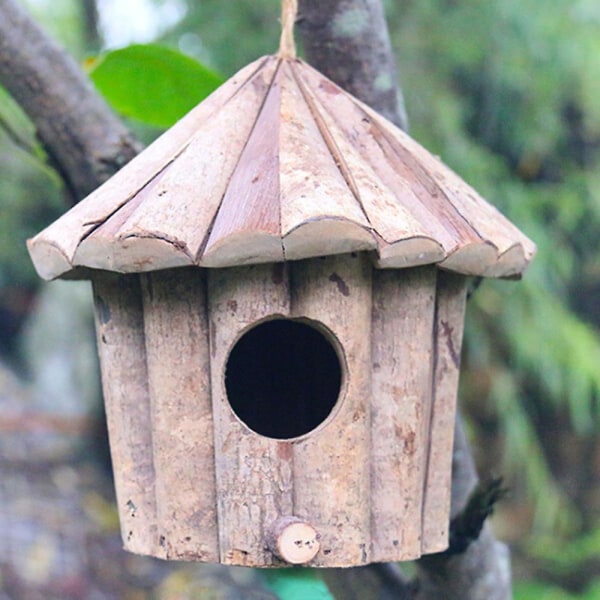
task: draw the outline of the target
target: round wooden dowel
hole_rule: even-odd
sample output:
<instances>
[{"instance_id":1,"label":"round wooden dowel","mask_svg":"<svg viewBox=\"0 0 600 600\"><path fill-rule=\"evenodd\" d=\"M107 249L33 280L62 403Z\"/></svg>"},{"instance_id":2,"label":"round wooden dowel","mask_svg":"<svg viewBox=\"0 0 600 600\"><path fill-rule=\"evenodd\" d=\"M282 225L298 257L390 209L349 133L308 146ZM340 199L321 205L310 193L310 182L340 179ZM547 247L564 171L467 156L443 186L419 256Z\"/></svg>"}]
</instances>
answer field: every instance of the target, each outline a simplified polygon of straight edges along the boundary
<instances>
[{"instance_id":1,"label":"round wooden dowel","mask_svg":"<svg viewBox=\"0 0 600 600\"><path fill-rule=\"evenodd\" d=\"M295 516L284 516L276 520L270 527L267 538L267 544L270 550L278 557L288 563L293 564L304 564L312 560L316 555L320 548L320 544L318 540L319 535L313 526Z\"/></svg>"}]
</instances>

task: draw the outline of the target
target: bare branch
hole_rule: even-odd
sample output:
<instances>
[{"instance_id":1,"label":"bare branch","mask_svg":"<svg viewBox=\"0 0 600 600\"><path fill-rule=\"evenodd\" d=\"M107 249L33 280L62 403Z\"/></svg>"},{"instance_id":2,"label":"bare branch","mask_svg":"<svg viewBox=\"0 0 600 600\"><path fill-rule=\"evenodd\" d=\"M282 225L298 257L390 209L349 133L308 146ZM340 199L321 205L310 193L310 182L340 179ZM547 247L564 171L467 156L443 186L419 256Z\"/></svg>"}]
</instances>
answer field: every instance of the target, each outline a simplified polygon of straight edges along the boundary
<instances>
[{"instance_id":1,"label":"bare branch","mask_svg":"<svg viewBox=\"0 0 600 600\"><path fill-rule=\"evenodd\" d=\"M35 125L38 136L73 196L78 199L91 191L132 158L140 150L140 145L99 96L74 60L38 27L15 0L0 0L0 82L20 105Z\"/></svg>"}]
</instances>

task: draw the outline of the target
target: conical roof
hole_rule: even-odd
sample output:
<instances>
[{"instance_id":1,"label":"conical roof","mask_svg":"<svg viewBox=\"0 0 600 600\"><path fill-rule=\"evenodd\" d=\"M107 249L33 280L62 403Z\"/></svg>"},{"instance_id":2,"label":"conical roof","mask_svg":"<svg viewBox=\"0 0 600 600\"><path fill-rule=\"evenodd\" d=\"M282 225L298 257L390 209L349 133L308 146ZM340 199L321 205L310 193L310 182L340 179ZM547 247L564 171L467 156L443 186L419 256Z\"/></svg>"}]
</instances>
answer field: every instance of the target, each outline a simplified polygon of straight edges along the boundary
<instances>
[{"instance_id":1,"label":"conical roof","mask_svg":"<svg viewBox=\"0 0 600 600\"><path fill-rule=\"evenodd\" d=\"M268 56L245 67L94 192L27 243L38 273L46 279L62 276L79 267L125 272L139 272L189 265L219 267L290 260L355 251L372 251L379 268L401 268L432 263L465 274L506 277L521 274L536 251L533 243L444 164L399 129L299 59Z\"/></svg>"}]
</instances>

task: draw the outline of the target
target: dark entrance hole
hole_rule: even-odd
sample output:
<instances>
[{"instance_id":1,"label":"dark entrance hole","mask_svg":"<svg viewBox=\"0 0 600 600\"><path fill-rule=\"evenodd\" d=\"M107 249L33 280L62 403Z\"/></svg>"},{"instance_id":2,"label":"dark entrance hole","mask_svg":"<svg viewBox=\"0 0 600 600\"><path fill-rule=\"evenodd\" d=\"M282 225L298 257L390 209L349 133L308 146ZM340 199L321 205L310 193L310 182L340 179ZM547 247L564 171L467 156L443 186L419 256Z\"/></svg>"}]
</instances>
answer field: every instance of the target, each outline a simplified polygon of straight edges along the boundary
<instances>
[{"instance_id":1,"label":"dark entrance hole","mask_svg":"<svg viewBox=\"0 0 600 600\"><path fill-rule=\"evenodd\" d=\"M234 412L249 428L262 435L278 439L289 439L308 433L322 423L332 411L340 392L342 377L340 361L334 347L325 334L304 322L281 319L262 322L244 334L232 348L226 367L225 384L228 398Z\"/></svg>"}]
</instances>

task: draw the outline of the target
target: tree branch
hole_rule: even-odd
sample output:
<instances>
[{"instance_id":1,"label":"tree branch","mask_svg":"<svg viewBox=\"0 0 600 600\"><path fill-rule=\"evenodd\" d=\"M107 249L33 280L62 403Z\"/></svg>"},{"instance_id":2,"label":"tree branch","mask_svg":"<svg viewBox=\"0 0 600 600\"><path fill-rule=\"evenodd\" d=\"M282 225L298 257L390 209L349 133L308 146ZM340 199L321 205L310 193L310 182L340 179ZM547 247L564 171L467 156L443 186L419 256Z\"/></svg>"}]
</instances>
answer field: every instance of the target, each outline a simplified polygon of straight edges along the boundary
<instances>
[{"instance_id":1,"label":"tree branch","mask_svg":"<svg viewBox=\"0 0 600 600\"><path fill-rule=\"evenodd\" d=\"M129 131L110 110L73 59L38 27L15 0L0 0L0 82L25 111L34 124L38 136L75 200L86 195L131 159L141 147Z\"/></svg>"},{"instance_id":2,"label":"tree branch","mask_svg":"<svg viewBox=\"0 0 600 600\"><path fill-rule=\"evenodd\" d=\"M395 60L392 49L381 0L300 0L297 25L308 61L343 88L351 92L404 130L409 129L402 93L398 83Z\"/></svg>"},{"instance_id":3,"label":"tree branch","mask_svg":"<svg viewBox=\"0 0 600 600\"><path fill-rule=\"evenodd\" d=\"M308 61L345 89L403 128L407 128L407 118L396 76L395 61L391 47L381 0L300 0L298 26ZM419 577L416 595L417 600L443 599L448 600L507 600L511 598L509 557L507 547L496 540L488 527L484 527L478 539L470 544L464 552L454 554L444 553L424 557L417 562ZM478 480L473 458L465 436L460 418L457 414L453 460L451 514L452 519L465 510ZM400 579L383 578L379 569L373 565L360 570L375 570L375 579L370 588L374 598L386 593L391 597L399 598L410 597L413 593L410 585ZM346 595L353 589L356 578L351 569L337 571L334 576L338 581L328 581L332 587L342 589Z\"/></svg>"}]
</instances>

